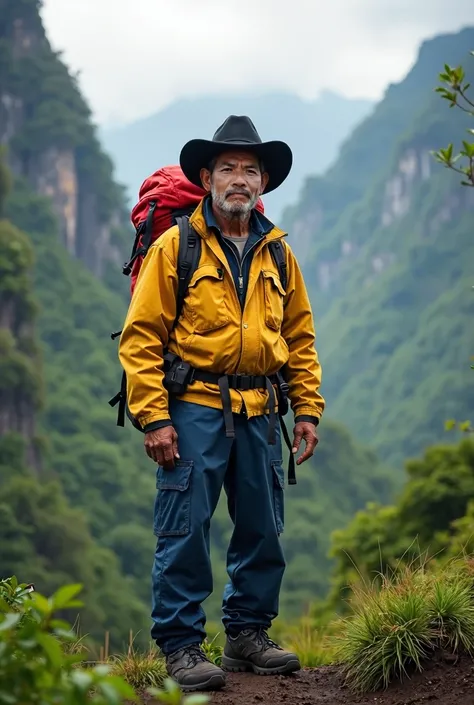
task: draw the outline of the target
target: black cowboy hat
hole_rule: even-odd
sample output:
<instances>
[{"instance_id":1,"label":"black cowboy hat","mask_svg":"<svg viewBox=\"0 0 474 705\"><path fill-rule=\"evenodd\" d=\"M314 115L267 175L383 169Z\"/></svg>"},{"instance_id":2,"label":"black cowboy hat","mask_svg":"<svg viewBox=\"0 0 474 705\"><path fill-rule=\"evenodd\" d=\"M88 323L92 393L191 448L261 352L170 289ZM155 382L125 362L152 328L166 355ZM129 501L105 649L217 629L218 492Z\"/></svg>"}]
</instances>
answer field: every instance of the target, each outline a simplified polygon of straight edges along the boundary
<instances>
[{"instance_id":1,"label":"black cowboy hat","mask_svg":"<svg viewBox=\"0 0 474 705\"><path fill-rule=\"evenodd\" d=\"M277 188L287 177L291 169L293 157L290 147L282 141L276 141L262 142L260 137L252 121L248 117L230 115L217 130L211 140L194 139L186 143L180 153L180 165L186 177L195 185L202 186L200 175L200 169L208 167L212 159L221 153L233 149L243 149L251 151L263 162L265 170L270 177L264 193L267 193Z\"/></svg>"}]
</instances>

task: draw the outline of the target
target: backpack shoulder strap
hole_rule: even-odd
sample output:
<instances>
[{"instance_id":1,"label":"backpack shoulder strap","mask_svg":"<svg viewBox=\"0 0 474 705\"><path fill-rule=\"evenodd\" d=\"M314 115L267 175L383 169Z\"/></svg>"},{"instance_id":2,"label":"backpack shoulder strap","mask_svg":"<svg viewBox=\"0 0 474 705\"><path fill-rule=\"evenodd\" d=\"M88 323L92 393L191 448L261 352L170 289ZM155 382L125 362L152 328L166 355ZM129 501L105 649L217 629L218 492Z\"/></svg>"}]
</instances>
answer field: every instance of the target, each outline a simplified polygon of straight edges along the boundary
<instances>
[{"instance_id":1,"label":"backpack shoulder strap","mask_svg":"<svg viewBox=\"0 0 474 705\"><path fill-rule=\"evenodd\" d=\"M286 254L283 243L279 240L276 240L269 243L270 251L275 264L278 269L281 282L284 289L286 290L287 286L287 269Z\"/></svg>"},{"instance_id":2,"label":"backpack shoulder strap","mask_svg":"<svg viewBox=\"0 0 474 705\"><path fill-rule=\"evenodd\" d=\"M177 267L178 273L178 286L175 325L180 316L188 287L191 279L198 266L201 252L201 239L189 223L189 218L184 216L179 216L175 219L179 229L180 236Z\"/></svg>"}]
</instances>

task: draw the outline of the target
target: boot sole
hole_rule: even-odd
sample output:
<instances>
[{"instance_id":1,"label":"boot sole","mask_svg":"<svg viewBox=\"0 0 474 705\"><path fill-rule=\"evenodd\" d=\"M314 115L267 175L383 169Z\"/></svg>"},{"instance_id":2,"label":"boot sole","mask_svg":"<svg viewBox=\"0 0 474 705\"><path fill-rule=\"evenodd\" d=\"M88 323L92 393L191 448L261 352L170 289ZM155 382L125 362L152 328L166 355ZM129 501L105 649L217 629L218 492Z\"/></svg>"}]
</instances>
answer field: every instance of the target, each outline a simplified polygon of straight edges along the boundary
<instances>
[{"instance_id":1,"label":"boot sole","mask_svg":"<svg viewBox=\"0 0 474 705\"><path fill-rule=\"evenodd\" d=\"M217 674L212 674L207 680L197 684L182 684L178 683L180 689L184 692L193 692L207 690L219 690L225 686L226 682L225 675Z\"/></svg>"},{"instance_id":2,"label":"boot sole","mask_svg":"<svg viewBox=\"0 0 474 705\"><path fill-rule=\"evenodd\" d=\"M225 670L231 672L253 672L257 675L279 675L292 673L301 669L301 665L297 659L292 659L281 665L269 668L260 667L248 661L233 659L223 655L221 667Z\"/></svg>"}]
</instances>

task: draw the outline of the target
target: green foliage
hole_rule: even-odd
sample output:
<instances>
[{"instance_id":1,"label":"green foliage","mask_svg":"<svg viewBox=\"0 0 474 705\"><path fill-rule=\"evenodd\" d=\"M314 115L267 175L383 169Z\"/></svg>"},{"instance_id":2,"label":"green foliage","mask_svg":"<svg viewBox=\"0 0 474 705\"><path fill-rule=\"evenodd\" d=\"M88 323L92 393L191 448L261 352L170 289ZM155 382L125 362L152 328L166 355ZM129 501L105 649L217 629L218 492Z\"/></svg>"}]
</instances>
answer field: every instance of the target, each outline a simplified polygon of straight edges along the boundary
<instances>
[{"instance_id":1,"label":"green foliage","mask_svg":"<svg viewBox=\"0 0 474 705\"><path fill-rule=\"evenodd\" d=\"M340 599L348 596L349 585L366 584L375 580L379 582L383 575L390 577L402 567L410 565L424 555L438 555L438 561L442 562L462 550L461 541L468 541L467 531L473 529L472 514L464 519L474 499L474 442L468 437L455 446L440 445L428 448L422 458L407 462L406 467L409 480L399 494L395 505L386 507L371 503L364 511L358 513L346 528L333 534L331 553L336 560L330 604L341 607Z\"/></svg>"},{"instance_id":2,"label":"green foliage","mask_svg":"<svg viewBox=\"0 0 474 705\"><path fill-rule=\"evenodd\" d=\"M353 607L354 613L346 619L339 637L338 657L342 661L346 680L352 690L366 692L388 686L391 681L408 676L415 669L422 670L427 659L433 655L436 649L443 648L455 653L467 652L472 654L474 650L474 604L472 576L466 568L466 564L453 562L442 572L432 574L423 569L406 571L395 580L385 581L380 591L369 587L358 591Z\"/></svg>"},{"instance_id":3,"label":"green foliage","mask_svg":"<svg viewBox=\"0 0 474 705\"><path fill-rule=\"evenodd\" d=\"M16 596L15 609L11 609L7 600L0 598L0 703L7 705L14 703L53 703L73 705L91 704L102 705L117 705L126 699L137 700L134 691L122 678L109 675L110 667L103 665L86 668L80 667L81 654L66 654L61 644L74 641L75 636L69 624L60 617L65 612L81 605L76 598L81 586L65 585L48 599L39 593L31 593L26 600L24 596L26 585L18 586L15 578L10 587ZM23 594L19 600L18 595L19 589Z\"/></svg>"},{"instance_id":4,"label":"green foliage","mask_svg":"<svg viewBox=\"0 0 474 705\"><path fill-rule=\"evenodd\" d=\"M31 585L19 584L15 576L0 582L0 702L9 705L22 702L30 704L54 703L58 705L119 705L139 701L137 693L152 695L160 702L181 705L205 705L209 700L204 696L183 697L177 684L167 677L164 662L153 649L146 654L135 651L132 644L125 656L111 658L108 663L92 663L83 661L86 654L74 629L65 619L66 615L83 604L77 598L81 590L81 585L67 584L62 586L49 598L33 590Z\"/></svg>"},{"instance_id":5,"label":"green foliage","mask_svg":"<svg viewBox=\"0 0 474 705\"><path fill-rule=\"evenodd\" d=\"M210 702L208 696L201 694L187 696L183 696L179 687L172 679L167 678L164 683L164 688L160 690L153 688L149 689L150 694L156 698L159 703L164 703L168 705L206 705Z\"/></svg>"},{"instance_id":6,"label":"green foliage","mask_svg":"<svg viewBox=\"0 0 474 705\"><path fill-rule=\"evenodd\" d=\"M466 82L465 70L462 66L452 67L446 64L445 71L439 74L439 80L449 87L439 86L436 90L443 99L447 100L451 108L455 106L474 118L474 104L468 96L468 91L471 83ZM454 154L453 142L447 147L433 153L436 159L447 167L463 175L462 185L474 187L474 142L462 140L463 147L458 154ZM454 166L463 158L467 163L463 168ZM474 136L474 129L469 127L468 133ZM474 51L470 51L471 56L474 56Z\"/></svg>"}]
</instances>

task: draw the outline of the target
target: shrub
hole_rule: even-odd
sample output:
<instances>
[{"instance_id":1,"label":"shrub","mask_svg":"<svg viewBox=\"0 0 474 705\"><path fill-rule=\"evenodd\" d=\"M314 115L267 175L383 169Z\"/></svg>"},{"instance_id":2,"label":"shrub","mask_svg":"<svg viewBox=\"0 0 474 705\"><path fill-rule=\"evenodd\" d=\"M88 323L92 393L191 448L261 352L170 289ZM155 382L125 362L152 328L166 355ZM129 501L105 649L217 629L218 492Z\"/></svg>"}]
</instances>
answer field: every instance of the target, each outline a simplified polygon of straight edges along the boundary
<instances>
[{"instance_id":1,"label":"shrub","mask_svg":"<svg viewBox=\"0 0 474 705\"><path fill-rule=\"evenodd\" d=\"M61 616L70 609L83 605L76 599L81 589L81 585L68 585L61 588L49 598L30 590L31 586L20 584L14 577L0 582L0 705L13 705L17 703L61 705L119 705L139 701L135 689L145 690L160 702L172 705L204 705L210 701L204 695L184 697L176 683L165 676L164 664L151 649L148 654L141 655L130 647L125 657L114 659L112 663L86 664L82 662L85 653L75 632ZM148 687L165 684L162 689Z\"/></svg>"}]
</instances>

